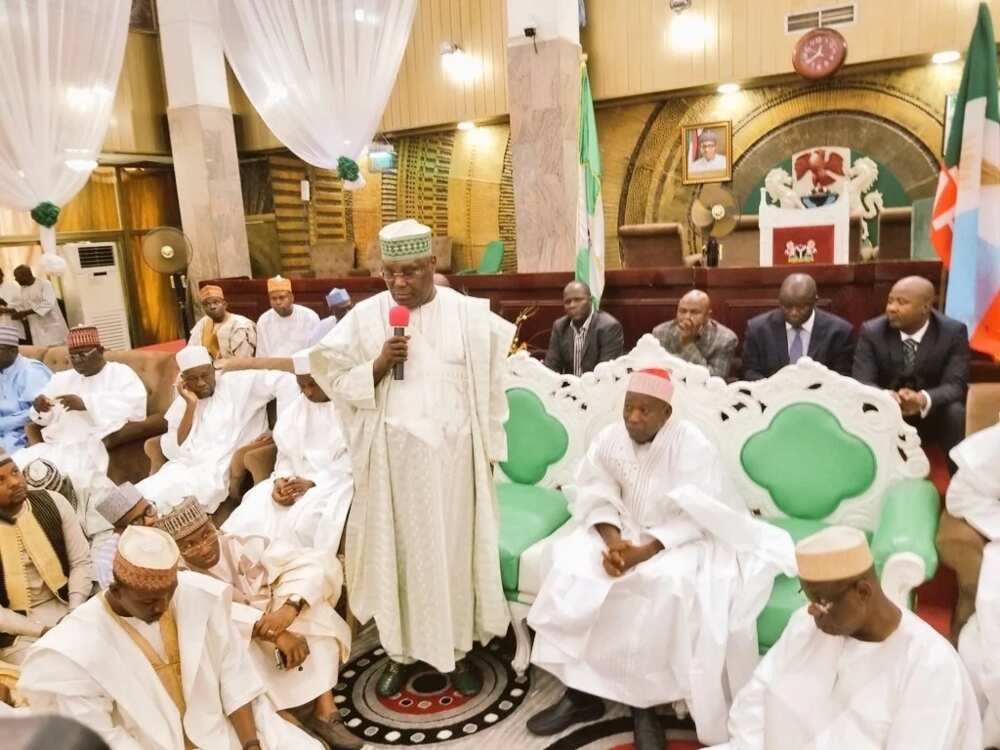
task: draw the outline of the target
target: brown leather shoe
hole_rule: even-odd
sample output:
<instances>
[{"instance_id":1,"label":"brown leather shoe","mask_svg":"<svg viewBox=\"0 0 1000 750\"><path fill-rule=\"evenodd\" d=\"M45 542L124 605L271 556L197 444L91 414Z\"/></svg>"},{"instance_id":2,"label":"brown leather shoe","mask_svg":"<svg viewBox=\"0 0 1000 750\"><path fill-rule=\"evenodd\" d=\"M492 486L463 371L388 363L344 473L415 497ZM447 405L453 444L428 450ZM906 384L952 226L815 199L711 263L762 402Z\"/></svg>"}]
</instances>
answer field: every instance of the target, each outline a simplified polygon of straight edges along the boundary
<instances>
[{"instance_id":1,"label":"brown leather shoe","mask_svg":"<svg viewBox=\"0 0 1000 750\"><path fill-rule=\"evenodd\" d=\"M321 739L333 750L360 750L365 746L365 742L354 735L345 727L338 715L324 721L313 716L307 720L306 727Z\"/></svg>"}]
</instances>

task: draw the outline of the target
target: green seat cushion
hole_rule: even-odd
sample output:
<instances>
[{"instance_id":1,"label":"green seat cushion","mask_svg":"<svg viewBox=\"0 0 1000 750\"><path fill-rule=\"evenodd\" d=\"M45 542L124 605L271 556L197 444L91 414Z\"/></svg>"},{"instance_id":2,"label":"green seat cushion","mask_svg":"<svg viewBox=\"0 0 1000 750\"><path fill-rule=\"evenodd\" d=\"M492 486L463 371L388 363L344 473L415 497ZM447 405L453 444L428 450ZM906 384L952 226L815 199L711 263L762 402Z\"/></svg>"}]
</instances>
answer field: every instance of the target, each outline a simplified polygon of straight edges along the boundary
<instances>
[{"instance_id":1,"label":"green seat cushion","mask_svg":"<svg viewBox=\"0 0 1000 750\"><path fill-rule=\"evenodd\" d=\"M866 442L843 429L839 421L828 409L813 403L795 403L781 409L767 428L749 438L744 444L741 453L741 462L745 472L753 481L768 491L774 503L788 516L801 519L820 520L831 514L843 500L860 495L868 489L875 479L876 467L875 456Z\"/></svg>"},{"instance_id":2,"label":"green seat cushion","mask_svg":"<svg viewBox=\"0 0 1000 750\"><path fill-rule=\"evenodd\" d=\"M565 496L559 491L536 486L502 482L497 484L498 501L500 520L499 548L502 583L508 599L515 598L518 591L520 557L525 550L555 532L570 518Z\"/></svg>"},{"instance_id":3,"label":"green seat cushion","mask_svg":"<svg viewBox=\"0 0 1000 750\"><path fill-rule=\"evenodd\" d=\"M511 388L506 392L510 416L505 424L508 446L508 459L500 464L503 471L513 482L525 485L534 485L544 478L549 466L559 461L566 453L569 443L568 433L562 423L548 412L544 404L536 394L526 388Z\"/></svg>"},{"instance_id":4,"label":"green seat cushion","mask_svg":"<svg viewBox=\"0 0 1000 750\"><path fill-rule=\"evenodd\" d=\"M762 654L777 642L792 614L806 604L806 597L801 593L799 580L782 575L776 578L771 596L758 618L757 625L759 646ZM795 543L802 539L825 528L827 524L807 519L785 518L772 518L764 520L788 532ZM866 532L870 542L872 534Z\"/></svg>"}]
</instances>

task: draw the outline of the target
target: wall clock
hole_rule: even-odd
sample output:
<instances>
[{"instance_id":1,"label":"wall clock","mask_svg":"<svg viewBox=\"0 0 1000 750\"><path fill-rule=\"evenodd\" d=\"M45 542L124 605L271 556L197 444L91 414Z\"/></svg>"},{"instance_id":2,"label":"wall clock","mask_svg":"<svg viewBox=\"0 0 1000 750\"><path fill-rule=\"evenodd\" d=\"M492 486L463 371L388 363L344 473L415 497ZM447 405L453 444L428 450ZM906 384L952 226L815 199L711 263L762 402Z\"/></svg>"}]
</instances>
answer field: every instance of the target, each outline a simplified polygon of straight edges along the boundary
<instances>
[{"instance_id":1,"label":"wall clock","mask_svg":"<svg viewBox=\"0 0 1000 750\"><path fill-rule=\"evenodd\" d=\"M796 72L808 80L816 81L834 75L845 62L847 51L847 43L843 36L834 29L821 27L810 31L798 40L793 53L793 66Z\"/></svg>"}]
</instances>

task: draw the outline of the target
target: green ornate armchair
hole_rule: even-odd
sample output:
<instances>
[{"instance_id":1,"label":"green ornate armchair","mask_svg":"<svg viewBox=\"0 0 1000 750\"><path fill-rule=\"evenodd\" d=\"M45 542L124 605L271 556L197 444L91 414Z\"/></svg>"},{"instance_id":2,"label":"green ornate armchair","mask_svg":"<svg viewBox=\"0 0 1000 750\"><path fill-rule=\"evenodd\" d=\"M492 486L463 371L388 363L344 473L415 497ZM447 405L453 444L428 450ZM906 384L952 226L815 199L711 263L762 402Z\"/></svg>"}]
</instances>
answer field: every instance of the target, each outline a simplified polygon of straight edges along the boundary
<instances>
[{"instance_id":1,"label":"green ornate armchair","mask_svg":"<svg viewBox=\"0 0 1000 750\"><path fill-rule=\"evenodd\" d=\"M786 530L795 541L831 523L857 526L868 534L886 594L901 605L910 606L912 590L934 574L938 561L934 544L939 512L939 495L926 477L929 467L914 428L904 422L894 401L885 392L860 384L806 358L763 381L728 383L665 352L651 335L645 335L631 352L579 378L555 374L522 352L508 359L507 387L510 415L507 425L509 457L497 473L501 526L501 570L517 639L514 670L527 669L531 640L524 619L546 572L552 541L573 526L560 487L567 484L594 434L620 416L628 374L635 369L655 366L672 370L675 385L674 414L697 424L721 452L733 484L752 513ZM792 613L804 603L797 580L780 576L758 621L758 641L763 652L777 640Z\"/></svg>"}]
</instances>

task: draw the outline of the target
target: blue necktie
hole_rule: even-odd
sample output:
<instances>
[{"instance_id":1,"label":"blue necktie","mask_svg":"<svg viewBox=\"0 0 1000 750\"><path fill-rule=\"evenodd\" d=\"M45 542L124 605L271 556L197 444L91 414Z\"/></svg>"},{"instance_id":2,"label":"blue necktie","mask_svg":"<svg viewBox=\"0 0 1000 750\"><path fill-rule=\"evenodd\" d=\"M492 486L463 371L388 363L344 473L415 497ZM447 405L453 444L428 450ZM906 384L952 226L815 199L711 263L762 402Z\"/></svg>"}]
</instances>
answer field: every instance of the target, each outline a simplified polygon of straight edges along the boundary
<instances>
[{"instance_id":1,"label":"blue necktie","mask_svg":"<svg viewBox=\"0 0 1000 750\"><path fill-rule=\"evenodd\" d=\"M802 331L801 327L793 327L794 336L789 347L789 362L794 365L803 355Z\"/></svg>"}]
</instances>

